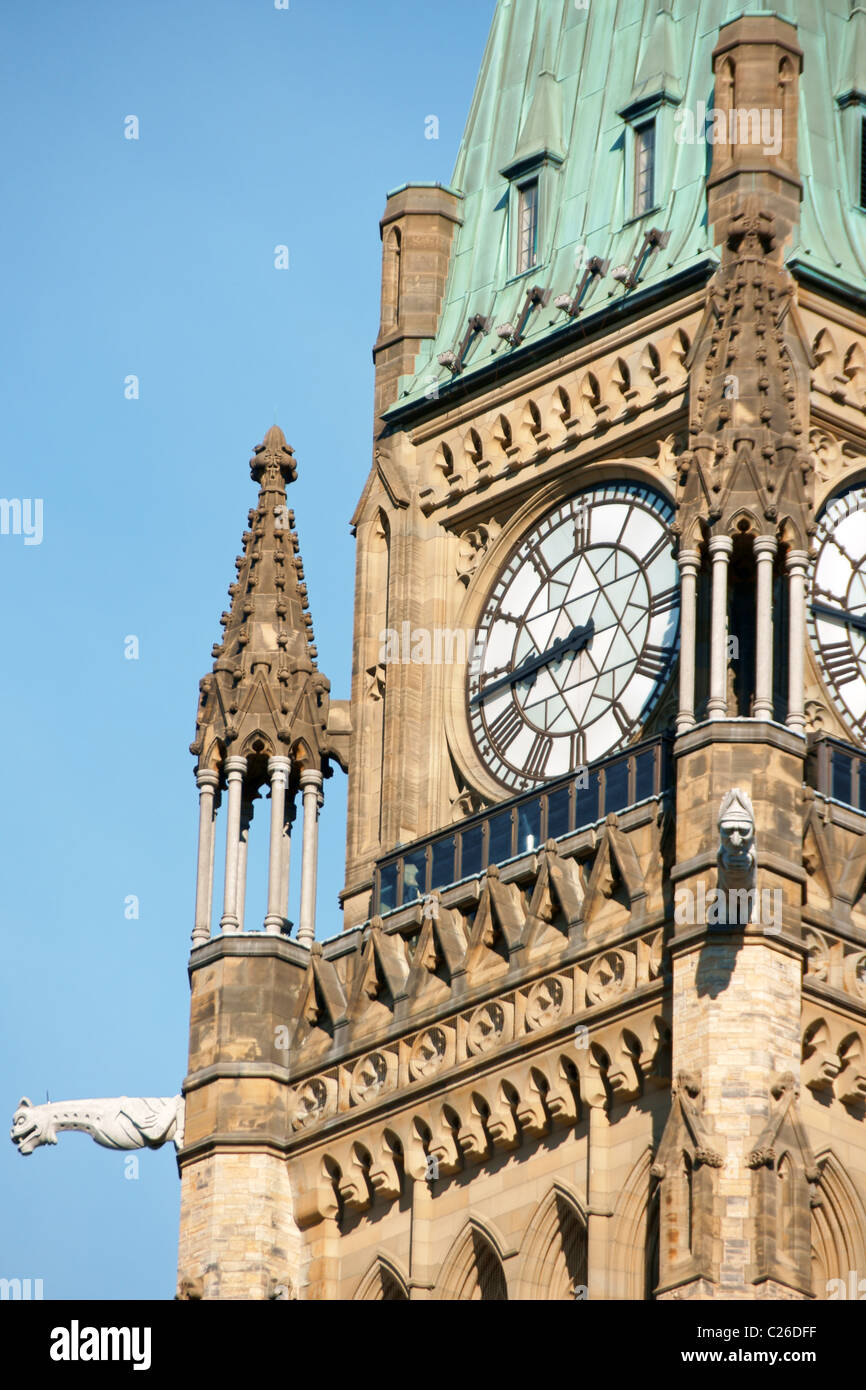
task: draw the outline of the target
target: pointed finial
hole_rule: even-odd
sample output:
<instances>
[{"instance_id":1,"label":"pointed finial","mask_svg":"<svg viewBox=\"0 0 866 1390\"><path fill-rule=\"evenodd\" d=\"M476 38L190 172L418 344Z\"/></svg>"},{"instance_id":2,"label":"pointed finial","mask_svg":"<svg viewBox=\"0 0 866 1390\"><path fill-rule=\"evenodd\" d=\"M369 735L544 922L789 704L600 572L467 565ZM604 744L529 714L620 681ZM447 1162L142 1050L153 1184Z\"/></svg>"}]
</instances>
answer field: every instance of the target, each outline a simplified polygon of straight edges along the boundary
<instances>
[{"instance_id":1,"label":"pointed finial","mask_svg":"<svg viewBox=\"0 0 866 1390\"><path fill-rule=\"evenodd\" d=\"M270 484L280 486L295 480L297 476L297 468L293 450L287 444L283 432L276 423L268 429L261 444L257 445L250 460L250 469L253 479L260 483L270 470L273 476L266 478ZM279 478L275 470L279 469Z\"/></svg>"}]
</instances>

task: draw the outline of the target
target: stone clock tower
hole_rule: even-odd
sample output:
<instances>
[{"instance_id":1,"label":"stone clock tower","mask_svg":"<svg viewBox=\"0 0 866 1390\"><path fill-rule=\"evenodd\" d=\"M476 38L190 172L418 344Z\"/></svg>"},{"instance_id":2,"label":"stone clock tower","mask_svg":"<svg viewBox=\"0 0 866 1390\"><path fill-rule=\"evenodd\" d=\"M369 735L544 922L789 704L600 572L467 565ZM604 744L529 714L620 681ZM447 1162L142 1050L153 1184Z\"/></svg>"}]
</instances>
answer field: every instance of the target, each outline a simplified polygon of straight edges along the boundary
<instances>
[{"instance_id":1,"label":"stone clock tower","mask_svg":"<svg viewBox=\"0 0 866 1390\"><path fill-rule=\"evenodd\" d=\"M372 467L353 515L357 566L352 700L334 701L316 668L296 540L279 529L295 459L275 430L252 461L261 489L213 672L204 682L195 750L203 803L182 1176L181 1289L192 1296L393 1299L813 1299L866 1265L866 253L864 10L830 0L802 22L699 0L594 0L591 6L504 0L498 7L451 186L401 185L386 200ZM350 776L343 922L314 925L316 807L333 764ZM242 921L247 808L270 782L270 910L263 926ZM294 794L304 802L302 920L296 933L284 916ZM210 907L214 805L227 805L226 908L219 923Z\"/></svg>"},{"instance_id":2,"label":"stone clock tower","mask_svg":"<svg viewBox=\"0 0 866 1390\"><path fill-rule=\"evenodd\" d=\"M319 669L289 489L298 465L280 430L270 430L250 461L258 493L200 703L193 751L201 804L188 1071L181 1100L143 1102L137 1135L175 1138L182 1183L179 1298L821 1300L866 1271L866 54L866 9L848 0L798 6L799 22L741 0L499 0L451 186L403 184L385 202L372 464L352 518L358 553L351 699L335 699ZM339 904L316 890L317 824L330 775L349 775L346 869ZM255 832L270 837L264 921L245 914L247 841ZM14 1123L23 1153L41 1142L37 1108L22 1105ZM301 876L300 921L287 920L289 873ZM96 1102L103 1139L114 1144L111 1102Z\"/></svg>"}]
</instances>

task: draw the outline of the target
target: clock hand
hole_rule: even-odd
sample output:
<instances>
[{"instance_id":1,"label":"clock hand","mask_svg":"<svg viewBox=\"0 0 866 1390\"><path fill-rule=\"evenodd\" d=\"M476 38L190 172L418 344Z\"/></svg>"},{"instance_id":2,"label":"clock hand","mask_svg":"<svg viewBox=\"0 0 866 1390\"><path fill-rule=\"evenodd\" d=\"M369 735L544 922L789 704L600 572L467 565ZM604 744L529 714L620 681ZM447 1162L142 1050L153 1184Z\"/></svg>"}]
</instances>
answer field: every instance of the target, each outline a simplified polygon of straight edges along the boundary
<instances>
[{"instance_id":1,"label":"clock hand","mask_svg":"<svg viewBox=\"0 0 866 1390\"><path fill-rule=\"evenodd\" d=\"M839 622L866 632L866 617L858 616L822 603L811 603L811 609L816 615Z\"/></svg>"},{"instance_id":2,"label":"clock hand","mask_svg":"<svg viewBox=\"0 0 866 1390\"><path fill-rule=\"evenodd\" d=\"M568 652L576 653L585 648L594 635L594 623L591 618L586 626L573 628L568 636L552 644L550 648L534 657L528 658L505 676L489 684L471 699L469 707L474 707L493 693L530 677L534 677L536 672Z\"/></svg>"}]
</instances>

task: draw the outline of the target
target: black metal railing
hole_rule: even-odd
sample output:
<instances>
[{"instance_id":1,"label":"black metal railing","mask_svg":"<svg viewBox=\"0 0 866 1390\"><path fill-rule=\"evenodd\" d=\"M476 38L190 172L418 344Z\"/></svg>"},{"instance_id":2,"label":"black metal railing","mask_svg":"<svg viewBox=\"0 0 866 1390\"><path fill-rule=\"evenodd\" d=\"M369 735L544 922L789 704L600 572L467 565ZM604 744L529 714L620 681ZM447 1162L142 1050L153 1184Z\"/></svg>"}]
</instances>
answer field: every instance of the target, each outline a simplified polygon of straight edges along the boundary
<instances>
[{"instance_id":1,"label":"black metal railing","mask_svg":"<svg viewBox=\"0 0 866 1390\"><path fill-rule=\"evenodd\" d=\"M374 913L386 913L417 900L430 892L480 874L491 864L500 864L543 845L547 839L557 839L598 822L612 812L620 812L662 793L672 786L671 738L664 735L635 744L628 750L549 783L539 790L523 794L467 818L448 830L404 846L378 861L374 878Z\"/></svg>"},{"instance_id":2,"label":"black metal railing","mask_svg":"<svg viewBox=\"0 0 866 1390\"><path fill-rule=\"evenodd\" d=\"M866 749L827 735L820 735L811 746L807 757L806 772L807 784L824 796L866 813Z\"/></svg>"}]
</instances>

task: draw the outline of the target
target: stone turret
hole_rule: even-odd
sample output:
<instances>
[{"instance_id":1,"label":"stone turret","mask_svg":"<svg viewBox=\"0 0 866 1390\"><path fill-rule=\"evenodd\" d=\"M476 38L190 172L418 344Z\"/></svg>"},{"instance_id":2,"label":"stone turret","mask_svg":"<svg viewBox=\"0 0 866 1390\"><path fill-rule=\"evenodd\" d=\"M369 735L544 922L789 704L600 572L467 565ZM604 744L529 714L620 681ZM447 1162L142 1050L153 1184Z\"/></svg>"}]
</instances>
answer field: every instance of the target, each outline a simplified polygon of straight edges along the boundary
<instances>
[{"instance_id":1,"label":"stone turret","mask_svg":"<svg viewBox=\"0 0 866 1390\"><path fill-rule=\"evenodd\" d=\"M293 512L288 508L286 486L297 478L296 458L275 424L250 459L250 472L259 487L258 505L249 512L242 553L236 560L237 580L228 588L232 606L220 618L226 634L213 648L213 671L200 682L200 699L192 751L198 758L196 773L201 799L197 902L193 942L197 947L209 939L211 928L215 797L222 788L228 788L225 900L219 928L227 933L243 931L247 842L255 803L262 785L269 784L271 797L271 845L266 932L279 934L290 930L287 915L290 835L295 793L301 788L304 804L304 850L299 938L307 946L314 936L317 819L324 776L330 775L329 758L344 761L338 717L329 732L330 683L317 667L313 628Z\"/></svg>"}]
</instances>

